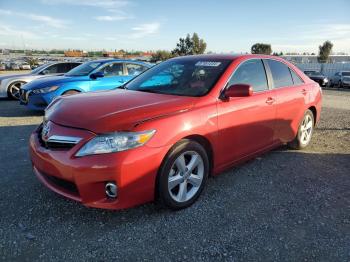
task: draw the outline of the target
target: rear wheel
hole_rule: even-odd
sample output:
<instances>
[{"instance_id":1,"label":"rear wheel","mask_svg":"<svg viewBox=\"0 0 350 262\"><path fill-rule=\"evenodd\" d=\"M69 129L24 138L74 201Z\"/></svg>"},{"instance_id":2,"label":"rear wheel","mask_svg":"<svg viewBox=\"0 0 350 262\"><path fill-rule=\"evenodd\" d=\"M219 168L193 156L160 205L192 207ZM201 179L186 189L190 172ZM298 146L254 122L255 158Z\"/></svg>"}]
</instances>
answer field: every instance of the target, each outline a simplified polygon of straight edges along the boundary
<instances>
[{"instance_id":1,"label":"rear wheel","mask_svg":"<svg viewBox=\"0 0 350 262\"><path fill-rule=\"evenodd\" d=\"M9 85L8 92L8 96L13 99L18 100L19 100L20 96L20 90L23 85L27 83L23 81L15 81Z\"/></svg>"},{"instance_id":2,"label":"rear wheel","mask_svg":"<svg viewBox=\"0 0 350 262\"><path fill-rule=\"evenodd\" d=\"M196 201L200 195L205 185L209 172L209 162L207 154L204 148L197 142L189 140L182 140L172 148L166 157L159 172L158 183L158 197L161 204L172 209L180 209L188 207Z\"/></svg>"},{"instance_id":3,"label":"rear wheel","mask_svg":"<svg viewBox=\"0 0 350 262\"><path fill-rule=\"evenodd\" d=\"M289 143L289 146L294 149L303 149L308 146L309 142L310 143L313 132L314 124L314 118L313 113L309 110L307 110L304 115L303 119L299 127L298 132L294 140Z\"/></svg>"}]
</instances>

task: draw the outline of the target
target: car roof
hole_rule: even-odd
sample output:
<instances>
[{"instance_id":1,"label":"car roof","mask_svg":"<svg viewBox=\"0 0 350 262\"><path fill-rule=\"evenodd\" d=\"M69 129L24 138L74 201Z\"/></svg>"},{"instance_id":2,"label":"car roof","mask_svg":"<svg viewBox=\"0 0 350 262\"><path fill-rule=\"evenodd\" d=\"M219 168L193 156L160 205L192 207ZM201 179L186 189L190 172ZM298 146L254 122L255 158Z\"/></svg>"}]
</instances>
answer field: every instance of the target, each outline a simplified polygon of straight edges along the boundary
<instances>
[{"instance_id":1,"label":"car roof","mask_svg":"<svg viewBox=\"0 0 350 262\"><path fill-rule=\"evenodd\" d=\"M172 59L194 59L192 58L199 59L221 59L232 60L232 61L239 58L244 58L249 59L253 58L262 59L273 59L283 61L287 61L277 56L266 55L258 54L204 54L202 55L196 55L182 56L174 58Z\"/></svg>"},{"instance_id":2,"label":"car roof","mask_svg":"<svg viewBox=\"0 0 350 262\"><path fill-rule=\"evenodd\" d=\"M117 62L126 62L140 64L144 65L148 65L150 64L140 61L136 60L124 59L101 59L97 60L91 60L86 62L90 62L104 63Z\"/></svg>"}]
</instances>

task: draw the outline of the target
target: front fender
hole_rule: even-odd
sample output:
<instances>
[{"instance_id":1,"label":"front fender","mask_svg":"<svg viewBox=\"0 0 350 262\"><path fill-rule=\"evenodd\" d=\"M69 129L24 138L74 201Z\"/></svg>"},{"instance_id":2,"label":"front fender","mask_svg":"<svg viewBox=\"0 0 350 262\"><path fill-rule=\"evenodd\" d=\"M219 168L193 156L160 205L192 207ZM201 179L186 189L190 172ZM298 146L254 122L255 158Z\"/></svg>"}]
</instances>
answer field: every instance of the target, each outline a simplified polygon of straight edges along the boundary
<instances>
[{"instance_id":1,"label":"front fender","mask_svg":"<svg viewBox=\"0 0 350 262\"><path fill-rule=\"evenodd\" d=\"M89 91L89 87L90 87L89 81L72 81L74 82L65 83L60 85L60 87L56 91L56 95L61 95L70 90L75 90L81 92L85 92Z\"/></svg>"},{"instance_id":2,"label":"front fender","mask_svg":"<svg viewBox=\"0 0 350 262\"><path fill-rule=\"evenodd\" d=\"M155 129L156 131L155 136L145 145L149 147L156 147L171 146L173 145L185 137L196 135L203 136L210 142L212 147L216 149L218 134L217 117L216 104L202 107L197 107L184 112L179 113L145 122L135 127L136 131L141 131Z\"/></svg>"}]
</instances>

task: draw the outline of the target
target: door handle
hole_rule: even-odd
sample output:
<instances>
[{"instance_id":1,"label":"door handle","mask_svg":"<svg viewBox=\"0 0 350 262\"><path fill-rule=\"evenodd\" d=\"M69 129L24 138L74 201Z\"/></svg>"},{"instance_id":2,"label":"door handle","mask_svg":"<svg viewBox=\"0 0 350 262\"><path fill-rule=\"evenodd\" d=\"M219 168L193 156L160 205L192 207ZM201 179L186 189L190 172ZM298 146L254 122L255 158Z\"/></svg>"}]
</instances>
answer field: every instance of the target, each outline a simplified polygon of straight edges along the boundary
<instances>
[{"instance_id":1,"label":"door handle","mask_svg":"<svg viewBox=\"0 0 350 262\"><path fill-rule=\"evenodd\" d=\"M268 97L266 101L266 103L270 105L274 103L275 101L276 100L271 97Z\"/></svg>"},{"instance_id":2,"label":"door handle","mask_svg":"<svg viewBox=\"0 0 350 262\"><path fill-rule=\"evenodd\" d=\"M304 95L308 94L307 93L307 90L306 89L302 89L301 93Z\"/></svg>"}]
</instances>

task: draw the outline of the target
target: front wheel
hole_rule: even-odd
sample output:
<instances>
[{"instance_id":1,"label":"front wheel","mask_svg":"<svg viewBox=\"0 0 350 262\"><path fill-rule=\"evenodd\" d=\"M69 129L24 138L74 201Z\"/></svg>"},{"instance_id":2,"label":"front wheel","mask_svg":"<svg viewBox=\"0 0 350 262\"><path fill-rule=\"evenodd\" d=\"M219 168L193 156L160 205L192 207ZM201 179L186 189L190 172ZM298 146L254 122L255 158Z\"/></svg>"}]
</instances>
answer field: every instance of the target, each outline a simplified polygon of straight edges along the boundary
<instances>
[{"instance_id":1,"label":"front wheel","mask_svg":"<svg viewBox=\"0 0 350 262\"><path fill-rule=\"evenodd\" d=\"M298 150L306 148L310 142L313 133L314 123L314 118L313 113L309 110L307 110L304 115L303 119L299 127L298 132L294 140L289 143L289 146L294 149L298 149Z\"/></svg>"},{"instance_id":2,"label":"front wheel","mask_svg":"<svg viewBox=\"0 0 350 262\"><path fill-rule=\"evenodd\" d=\"M200 195L205 185L209 172L209 162L207 154L204 148L197 142L185 139L176 144L170 151L165 158L159 172L158 183L158 197L161 204L172 209L180 209L188 207L196 201Z\"/></svg>"},{"instance_id":3,"label":"front wheel","mask_svg":"<svg viewBox=\"0 0 350 262\"><path fill-rule=\"evenodd\" d=\"M65 92L61 95L64 96L72 95L80 93L79 91L73 90L69 90Z\"/></svg>"},{"instance_id":4,"label":"front wheel","mask_svg":"<svg viewBox=\"0 0 350 262\"><path fill-rule=\"evenodd\" d=\"M27 82L21 81L18 81L11 83L8 89L8 96L13 99L18 100L19 100L20 96L20 92L21 88Z\"/></svg>"}]
</instances>

